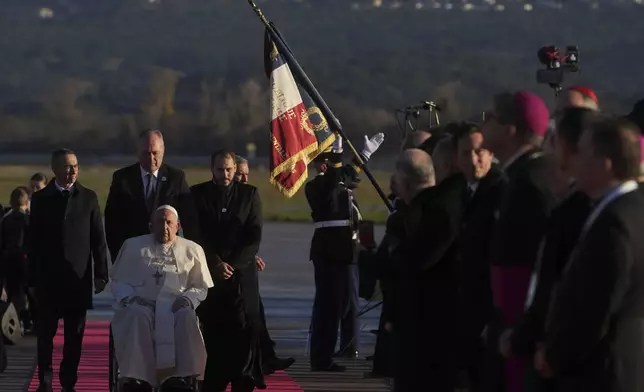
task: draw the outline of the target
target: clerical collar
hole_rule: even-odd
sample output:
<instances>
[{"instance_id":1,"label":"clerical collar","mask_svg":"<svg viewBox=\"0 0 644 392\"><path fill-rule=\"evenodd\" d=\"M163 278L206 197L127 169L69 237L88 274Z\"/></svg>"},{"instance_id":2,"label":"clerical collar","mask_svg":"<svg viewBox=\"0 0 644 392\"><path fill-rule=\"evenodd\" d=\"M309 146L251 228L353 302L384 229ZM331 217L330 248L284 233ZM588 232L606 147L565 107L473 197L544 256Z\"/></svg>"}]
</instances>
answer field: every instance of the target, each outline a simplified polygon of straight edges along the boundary
<instances>
[{"instance_id":1,"label":"clerical collar","mask_svg":"<svg viewBox=\"0 0 644 392\"><path fill-rule=\"evenodd\" d=\"M143 168L142 166L138 166L140 167L140 172L142 177L144 178L149 174L153 174L151 175L155 178L157 178L159 170L160 169L158 169L151 173Z\"/></svg>"},{"instance_id":2,"label":"clerical collar","mask_svg":"<svg viewBox=\"0 0 644 392\"><path fill-rule=\"evenodd\" d=\"M54 184L58 191L61 192L65 191L69 191L71 192L73 188L74 184L72 184L68 187L67 188L63 187L62 186L58 184L58 182L54 180Z\"/></svg>"}]
</instances>

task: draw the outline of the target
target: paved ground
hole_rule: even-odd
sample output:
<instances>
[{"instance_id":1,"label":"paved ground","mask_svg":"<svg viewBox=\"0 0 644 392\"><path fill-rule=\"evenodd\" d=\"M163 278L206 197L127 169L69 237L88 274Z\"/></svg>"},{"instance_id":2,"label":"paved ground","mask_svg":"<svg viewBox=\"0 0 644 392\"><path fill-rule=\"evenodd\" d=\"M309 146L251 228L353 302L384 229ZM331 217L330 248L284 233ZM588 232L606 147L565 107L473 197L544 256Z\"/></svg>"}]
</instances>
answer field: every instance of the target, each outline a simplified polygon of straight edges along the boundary
<instances>
[{"instance_id":1,"label":"paved ground","mask_svg":"<svg viewBox=\"0 0 644 392\"><path fill-rule=\"evenodd\" d=\"M313 273L312 266L308 259L308 249L313 227L309 224L267 223L264 230L264 238L259 255L266 261L266 270L260 274L260 288L267 315L267 320L272 337L277 343L277 348L279 356L292 356L297 358L297 362L288 373L305 391L332 391L336 392L363 391L376 392L390 390L385 382L378 380L363 380L362 373L369 370L371 364L362 359L341 362L349 367L348 373L335 375L315 373L309 371L306 356L309 320L314 293ZM0 392L24 391L33 370L35 347L33 339L27 338L18 346L9 348L9 368L4 374L0 374ZM360 353L362 357L372 354L375 338L368 331L377 328L379 309L375 309L361 317L362 328ZM89 318L102 320L111 318L111 295L107 292L98 296L95 300L95 310L90 313ZM378 226L376 233L378 239L382 236L383 228ZM369 305L363 300L363 306Z\"/></svg>"}]
</instances>

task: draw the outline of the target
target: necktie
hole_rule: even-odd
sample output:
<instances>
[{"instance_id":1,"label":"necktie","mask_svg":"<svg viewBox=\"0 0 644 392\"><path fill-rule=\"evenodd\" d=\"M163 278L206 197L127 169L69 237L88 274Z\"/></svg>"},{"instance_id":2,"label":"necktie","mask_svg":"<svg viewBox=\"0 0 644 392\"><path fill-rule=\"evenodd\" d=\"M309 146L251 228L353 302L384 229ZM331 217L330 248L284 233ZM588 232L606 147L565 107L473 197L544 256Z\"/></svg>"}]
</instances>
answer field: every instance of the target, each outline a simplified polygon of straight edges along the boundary
<instances>
[{"instance_id":1,"label":"necktie","mask_svg":"<svg viewBox=\"0 0 644 392\"><path fill-rule=\"evenodd\" d=\"M71 192L70 191L65 189L66 190L62 190L61 192L64 197L67 198L69 197Z\"/></svg>"},{"instance_id":2,"label":"necktie","mask_svg":"<svg viewBox=\"0 0 644 392\"><path fill-rule=\"evenodd\" d=\"M149 211L153 206L154 200L154 192L153 188L152 179L153 175L150 173L146 173L147 181L146 192L145 199L146 205Z\"/></svg>"}]
</instances>

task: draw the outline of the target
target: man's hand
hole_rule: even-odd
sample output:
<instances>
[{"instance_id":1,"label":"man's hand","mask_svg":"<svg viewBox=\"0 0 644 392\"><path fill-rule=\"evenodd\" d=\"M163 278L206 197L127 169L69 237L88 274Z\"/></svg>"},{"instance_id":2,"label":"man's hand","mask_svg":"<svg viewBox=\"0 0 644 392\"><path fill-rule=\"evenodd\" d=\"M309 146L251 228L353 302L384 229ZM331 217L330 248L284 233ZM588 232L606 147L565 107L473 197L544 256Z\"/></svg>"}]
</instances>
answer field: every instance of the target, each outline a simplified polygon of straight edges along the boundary
<instances>
[{"instance_id":1,"label":"man's hand","mask_svg":"<svg viewBox=\"0 0 644 392\"><path fill-rule=\"evenodd\" d=\"M384 141L385 137L384 133L379 133L368 139L368 136L364 135L364 146L361 154L368 160L373 153L377 150Z\"/></svg>"},{"instance_id":2,"label":"man's hand","mask_svg":"<svg viewBox=\"0 0 644 392\"><path fill-rule=\"evenodd\" d=\"M510 340L513 330L511 329L506 329L499 338L498 347L500 354L506 359L512 357L511 340Z\"/></svg>"},{"instance_id":3,"label":"man's hand","mask_svg":"<svg viewBox=\"0 0 644 392\"><path fill-rule=\"evenodd\" d=\"M175 301L172 306L172 312L175 313L181 309L187 307L191 307L191 303L189 299L183 296L179 296Z\"/></svg>"},{"instance_id":4,"label":"man's hand","mask_svg":"<svg viewBox=\"0 0 644 392\"><path fill-rule=\"evenodd\" d=\"M546 360L545 353L545 347L538 345L540 346L536 352L534 358L534 364L535 368L540 375L544 378L548 379L553 377L554 373L550 367Z\"/></svg>"},{"instance_id":5,"label":"man's hand","mask_svg":"<svg viewBox=\"0 0 644 392\"><path fill-rule=\"evenodd\" d=\"M222 262L216 266L216 276L220 279L226 280L233 276L234 270L228 263Z\"/></svg>"},{"instance_id":6,"label":"man's hand","mask_svg":"<svg viewBox=\"0 0 644 392\"><path fill-rule=\"evenodd\" d=\"M104 291L107 284L108 283L104 280L100 278L95 278L94 280L95 294L102 293L100 292Z\"/></svg>"},{"instance_id":7,"label":"man's hand","mask_svg":"<svg viewBox=\"0 0 644 392\"><path fill-rule=\"evenodd\" d=\"M263 271L265 268L265 264L262 258L258 256L256 256L255 259L258 271Z\"/></svg>"}]
</instances>

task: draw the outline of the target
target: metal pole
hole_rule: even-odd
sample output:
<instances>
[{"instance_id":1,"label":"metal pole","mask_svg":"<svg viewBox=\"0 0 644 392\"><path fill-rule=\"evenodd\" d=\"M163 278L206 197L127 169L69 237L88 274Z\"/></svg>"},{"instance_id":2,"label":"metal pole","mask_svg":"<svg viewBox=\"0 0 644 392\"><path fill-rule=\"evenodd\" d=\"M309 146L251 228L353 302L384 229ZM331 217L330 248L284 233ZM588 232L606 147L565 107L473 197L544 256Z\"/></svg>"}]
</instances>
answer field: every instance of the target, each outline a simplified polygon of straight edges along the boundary
<instances>
[{"instance_id":1,"label":"metal pole","mask_svg":"<svg viewBox=\"0 0 644 392\"><path fill-rule=\"evenodd\" d=\"M291 71L296 79L309 94L316 105L330 124L332 129L342 138L355 157L355 159L370 181L389 210L393 212L393 206L387 196L377 182L353 144L346 136L339 121L334 115L297 61L296 60L285 42L272 23L268 21L259 8L253 0L247 0L270 34L281 55L283 55L290 68Z\"/></svg>"}]
</instances>

